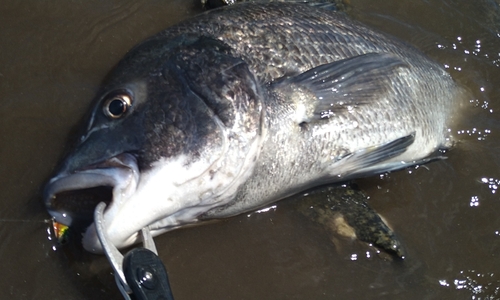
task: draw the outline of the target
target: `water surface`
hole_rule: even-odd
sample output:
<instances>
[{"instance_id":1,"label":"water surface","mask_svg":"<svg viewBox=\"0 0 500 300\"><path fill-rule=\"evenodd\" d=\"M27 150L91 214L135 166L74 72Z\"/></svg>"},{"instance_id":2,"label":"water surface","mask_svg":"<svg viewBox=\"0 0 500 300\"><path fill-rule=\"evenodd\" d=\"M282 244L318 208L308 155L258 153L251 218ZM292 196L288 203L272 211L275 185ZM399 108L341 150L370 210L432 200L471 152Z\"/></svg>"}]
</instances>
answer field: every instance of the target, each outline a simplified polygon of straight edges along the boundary
<instances>
[{"instance_id":1,"label":"water surface","mask_svg":"<svg viewBox=\"0 0 500 300\"><path fill-rule=\"evenodd\" d=\"M292 202L282 202L266 213L244 215L214 224L170 232L155 239L161 257L168 269L175 299L367 299L371 298L410 299L500 299L500 201L497 188L500 184L500 21L498 2L483 0L351 0L349 14L354 18L392 34L416 46L447 68L454 78L468 89L471 95L464 108L464 116L453 130L457 142L447 159L419 167L358 181L359 185L371 196L370 202L388 221L400 237L408 253L407 258L399 263L381 258L374 249L347 241L334 245L328 234L295 211ZM48 234L47 214L41 203L40 188L65 150L65 139L87 108L101 80L114 64L136 43L168 26L199 12L196 1L60 1L48 2L7 0L0 9L0 103L0 262L3 272L0 276L0 288L8 299L122 299L115 286L111 269L104 257L89 254L72 245L57 247Z\"/></svg>"}]
</instances>

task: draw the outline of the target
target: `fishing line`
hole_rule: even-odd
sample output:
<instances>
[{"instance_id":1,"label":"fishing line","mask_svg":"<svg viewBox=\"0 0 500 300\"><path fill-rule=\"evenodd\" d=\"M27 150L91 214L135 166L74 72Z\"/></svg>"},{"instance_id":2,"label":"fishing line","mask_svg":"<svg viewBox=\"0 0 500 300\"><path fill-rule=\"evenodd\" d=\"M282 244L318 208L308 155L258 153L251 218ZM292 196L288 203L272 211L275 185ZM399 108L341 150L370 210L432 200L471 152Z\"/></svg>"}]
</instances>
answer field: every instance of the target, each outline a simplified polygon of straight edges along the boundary
<instances>
[{"instance_id":1,"label":"fishing line","mask_svg":"<svg viewBox=\"0 0 500 300\"><path fill-rule=\"evenodd\" d=\"M48 224L52 222L52 219L36 220L15 219L6 219L0 218L0 222L9 223L17 223L15 222L22 223L44 223Z\"/></svg>"}]
</instances>

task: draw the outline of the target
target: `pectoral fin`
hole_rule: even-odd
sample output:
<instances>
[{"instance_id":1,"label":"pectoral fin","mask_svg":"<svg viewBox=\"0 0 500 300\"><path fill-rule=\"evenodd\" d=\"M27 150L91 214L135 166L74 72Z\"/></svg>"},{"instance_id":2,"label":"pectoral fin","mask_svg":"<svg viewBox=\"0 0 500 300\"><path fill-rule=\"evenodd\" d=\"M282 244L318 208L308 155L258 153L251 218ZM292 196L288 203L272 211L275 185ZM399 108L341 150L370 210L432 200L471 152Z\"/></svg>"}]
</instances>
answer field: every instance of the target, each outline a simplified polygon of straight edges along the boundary
<instances>
[{"instance_id":1,"label":"pectoral fin","mask_svg":"<svg viewBox=\"0 0 500 300\"><path fill-rule=\"evenodd\" d=\"M293 99L298 99L307 103L298 103L307 107L302 122L306 122L317 119L327 118L331 116L337 111L354 108L358 106L382 99L384 95L392 88L391 78L397 75L397 68L408 67L402 60L393 54L385 53L370 53L322 65L295 76L278 80L273 86L277 91L281 91L283 95L287 93L294 94Z\"/></svg>"},{"instance_id":2,"label":"pectoral fin","mask_svg":"<svg viewBox=\"0 0 500 300\"><path fill-rule=\"evenodd\" d=\"M346 155L338 161L330 166L332 173L344 179L350 179L362 177L366 177L378 174L382 172L390 172L413 166L426 164L433 161L447 159L442 153L438 150L426 157L421 159L409 161L397 160L390 160L404 153L415 141L415 132L409 135L395 140L388 143L367 148Z\"/></svg>"},{"instance_id":3,"label":"pectoral fin","mask_svg":"<svg viewBox=\"0 0 500 300\"><path fill-rule=\"evenodd\" d=\"M411 134L397 139L388 143L367 148L354 152L345 156L340 160L331 166L332 170L336 173L340 173L342 177L347 178L353 177L354 173L357 176L369 176L381 172L394 170L403 168L410 165L405 164L405 162L392 162L389 164L382 163L405 152L413 143L415 139L415 133Z\"/></svg>"}]
</instances>

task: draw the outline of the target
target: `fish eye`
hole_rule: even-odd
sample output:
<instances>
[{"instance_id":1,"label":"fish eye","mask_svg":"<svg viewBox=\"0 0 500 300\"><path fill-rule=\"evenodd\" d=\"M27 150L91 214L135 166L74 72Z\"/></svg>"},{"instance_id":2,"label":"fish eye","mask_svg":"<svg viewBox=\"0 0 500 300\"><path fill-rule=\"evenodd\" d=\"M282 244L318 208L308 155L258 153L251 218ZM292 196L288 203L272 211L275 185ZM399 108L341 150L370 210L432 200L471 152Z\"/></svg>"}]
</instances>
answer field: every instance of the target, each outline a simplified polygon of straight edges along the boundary
<instances>
[{"instance_id":1,"label":"fish eye","mask_svg":"<svg viewBox=\"0 0 500 300\"><path fill-rule=\"evenodd\" d=\"M103 110L105 115L111 118L115 119L119 118L124 115L127 110L131 105L131 99L129 95L124 94L120 94L118 95L114 95L105 100L103 106Z\"/></svg>"}]
</instances>

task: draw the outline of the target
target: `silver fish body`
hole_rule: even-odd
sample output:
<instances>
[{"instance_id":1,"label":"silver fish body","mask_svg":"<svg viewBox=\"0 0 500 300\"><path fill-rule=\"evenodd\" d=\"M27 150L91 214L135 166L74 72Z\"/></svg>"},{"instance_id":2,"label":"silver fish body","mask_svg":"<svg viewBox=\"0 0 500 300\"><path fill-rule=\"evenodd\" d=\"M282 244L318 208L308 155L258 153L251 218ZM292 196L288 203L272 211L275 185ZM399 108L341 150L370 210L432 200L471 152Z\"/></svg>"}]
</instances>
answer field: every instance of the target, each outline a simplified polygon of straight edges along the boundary
<instances>
[{"instance_id":1,"label":"silver fish body","mask_svg":"<svg viewBox=\"0 0 500 300\"><path fill-rule=\"evenodd\" d=\"M132 49L110 74L97 95L79 142L47 185L44 196L47 208L57 221L69 224L81 217L66 193L104 186L112 190L112 199L104 216L107 234L117 247L124 247L136 242L138 231L147 225L156 234L207 219L227 217L255 209L311 187L399 169L428 161L430 155L440 148L450 146L448 128L462 91L442 67L409 45L350 20L342 14L306 5L277 3L263 4L244 3L208 12L169 28ZM93 224L83 236L83 245L88 251L102 252ZM96 200L89 196L83 205L92 211Z\"/></svg>"}]
</instances>

